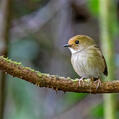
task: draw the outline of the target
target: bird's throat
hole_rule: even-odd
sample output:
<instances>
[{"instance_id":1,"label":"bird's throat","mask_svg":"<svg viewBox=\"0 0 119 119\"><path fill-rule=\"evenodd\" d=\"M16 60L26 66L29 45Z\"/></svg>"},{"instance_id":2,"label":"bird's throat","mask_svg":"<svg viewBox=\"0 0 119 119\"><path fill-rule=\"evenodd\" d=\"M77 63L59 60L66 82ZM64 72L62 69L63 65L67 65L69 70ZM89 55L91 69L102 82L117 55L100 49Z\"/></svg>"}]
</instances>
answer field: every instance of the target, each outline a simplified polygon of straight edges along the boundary
<instances>
[{"instance_id":1,"label":"bird's throat","mask_svg":"<svg viewBox=\"0 0 119 119\"><path fill-rule=\"evenodd\" d=\"M80 50L75 50L71 48L69 48L72 54L75 54L81 52L85 50L85 48L84 48Z\"/></svg>"}]
</instances>

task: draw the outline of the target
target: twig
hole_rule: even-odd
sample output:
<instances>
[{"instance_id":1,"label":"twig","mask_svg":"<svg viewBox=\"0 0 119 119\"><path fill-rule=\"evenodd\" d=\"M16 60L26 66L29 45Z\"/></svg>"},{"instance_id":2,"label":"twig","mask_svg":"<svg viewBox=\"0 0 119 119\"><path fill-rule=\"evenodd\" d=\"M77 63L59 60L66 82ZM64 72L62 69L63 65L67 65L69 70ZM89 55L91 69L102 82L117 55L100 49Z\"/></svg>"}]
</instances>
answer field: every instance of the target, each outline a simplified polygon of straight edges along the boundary
<instances>
[{"instance_id":1,"label":"twig","mask_svg":"<svg viewBox=\"0 0 119 119\"><path fill-rule=\"evenodd\" d=\"M52 88L56 90L61 90L65 92L71 92L88 93L119 93L119 81L110 81L102 82L98 89L96 89L97 82L93 82L83 81L82 85L79 86L79 84L78 80L74 80L70 78L66 78L54 75L52 75L41 73L32 69L31 68L22 66L21 64L10 60L1 56L0 57L0 70L9 74L13 76L13 77L17 77L27 81L40 87L45 87Z\"/></svg>"}]
</instances>

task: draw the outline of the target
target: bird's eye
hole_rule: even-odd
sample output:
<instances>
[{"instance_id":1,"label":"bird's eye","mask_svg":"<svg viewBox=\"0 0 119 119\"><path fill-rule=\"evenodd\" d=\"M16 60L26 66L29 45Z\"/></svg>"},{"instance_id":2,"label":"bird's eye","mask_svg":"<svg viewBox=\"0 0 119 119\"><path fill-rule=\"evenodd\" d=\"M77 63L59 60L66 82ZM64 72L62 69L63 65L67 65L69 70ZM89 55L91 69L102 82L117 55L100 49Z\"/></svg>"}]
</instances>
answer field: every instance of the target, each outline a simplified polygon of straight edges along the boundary
<instances>
[{"instance_id":1,"label":"bird's eye","mask_svg":"<svg viewBox=\"0 0 119 119\"><path fill-rule=\"evenodd\" d=\"M77 40L76 39L75 44L79 44L79 41Z\"/></svg>"}]
</instances>

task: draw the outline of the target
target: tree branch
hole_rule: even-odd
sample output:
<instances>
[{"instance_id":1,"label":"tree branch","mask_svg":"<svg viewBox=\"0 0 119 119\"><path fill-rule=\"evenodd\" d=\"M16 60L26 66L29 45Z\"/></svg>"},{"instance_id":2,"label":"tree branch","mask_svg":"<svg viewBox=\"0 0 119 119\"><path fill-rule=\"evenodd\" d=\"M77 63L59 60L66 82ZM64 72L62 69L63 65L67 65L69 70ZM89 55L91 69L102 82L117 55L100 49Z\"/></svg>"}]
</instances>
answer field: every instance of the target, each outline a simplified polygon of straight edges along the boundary
<instances>
[{"instance_id":1,"label":"tree branch","mask_svg":"<svg viewBox=\"0 0 119 119\"><path fill-rule=\"evenodd\" d=\"M4 47L1 53L3 55L6 57L8 56L8 51L9 47L8 49L9 43L9 34L11 23L11 15L12 17L11 12L11 4L12 0L2 0L1 3L1 13L2 13L0 21L0 27L1 25L0 30L0 37L1 41L5 44L3 45ZM1 78L0 83L0 119L3 119L4 117L5 106L6 98L6 85L7 83L5 79L7 79L7 77L3 71L0 75L0 80Z\"/></svg>"},{"instance_id":2,"label":"tree branch","mask_svg":"<svg viewBox=\"0 0 119 119\"><path fill-rule=\"evenodd\" d=\"M27 81L40 87L45 87L52 88L56 90L61 90L65 92L71 92L88 93L119 93L119 81L112 81L102 82L98 89L96 89L97 82L93 82L83 81L83 85L79 86L78 80L74 80L68 77L68 78L61 77L54 75L52 75L41 73L32 69L31 68L22 66L21 64L14 61L12 61L8 59L1 56L0 57L0 70L9 74L13 76L13 77L17 77Z\"/></svg>"}]
</instances>

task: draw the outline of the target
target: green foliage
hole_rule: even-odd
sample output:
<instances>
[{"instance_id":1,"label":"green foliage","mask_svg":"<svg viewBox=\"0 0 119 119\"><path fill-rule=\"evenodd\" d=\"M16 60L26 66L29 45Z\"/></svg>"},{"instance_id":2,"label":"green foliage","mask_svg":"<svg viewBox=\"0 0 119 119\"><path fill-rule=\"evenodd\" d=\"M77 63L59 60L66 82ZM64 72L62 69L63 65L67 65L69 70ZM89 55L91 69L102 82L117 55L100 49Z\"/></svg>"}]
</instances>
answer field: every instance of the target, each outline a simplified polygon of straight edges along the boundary
<instances>
[{"instance_id":1,"label":"green foliage","mask_svg":"<svg viewBox=\"0 0 119 119\"><path fill-rule=\"evenodd\" d=\"M114 4L113 2L111 7L110 5L111 9L111 12L108 17L108 22L109 20L108 24L109 28L108 29L111 34L112 34L112 38L116 37L114 36L117 35L119 29L118 28L119 25L117 19L117 14L116 13L117 9Z\"/></svg>"},{"instance_id":2,"label":"green foliage","mask_svg":"<svg viewBox=\"0 0 119 119\"><path fill-rule=\"evenodd\" d=\"M102 106L102 104L99 104L97 105L91 109L91 112L90 112L92 116L96 119L102 119L104 114L103 104Z\"/></svg>"},{"instance_id":3,"label":"green foliage","mask_svg":"<svg viewBox=\"0 0 119 119\"><path fill-rule=\"evenodd\" d=\"M92 14L98 16L99 10L99 0L88 0L88 4L87 4L89 9Z\"/></svg>"},{"instance_id":4,"label":"green foliage","mask_svg":"<svg viewBox=\"0 0 119 119\"><path fill-rule=\"evenodd\" d=\"M85 97L87 96L87 94L83 94L82 92L82 94L78 93L68 93L64 96L64 100L66 100L65 104L70 106L75 103L79 101Z\"/></svg>"},{"instance_id":5,"label":"green foliage","mask_svg":"<svg viewBox=\"0 0 119 119\"><path fill-rule=\"evenodd\" d=\"M108 17L109 25L108 24L109 28L108 29L109 31L112 35L113 36L118 33L118 24L116 14L117 9L116 6L115 8L116 4L115 2L112 2L111 6L109 6L111 9L111 11ZM101 1L97 0L88 0L88 5L87 3L90 13L91 11L91 14L97 17L101 17L99 15L99 11L100 3L99 2Z\"/></svg>"}]
</instances>

